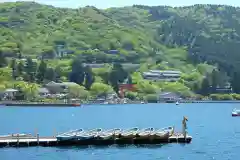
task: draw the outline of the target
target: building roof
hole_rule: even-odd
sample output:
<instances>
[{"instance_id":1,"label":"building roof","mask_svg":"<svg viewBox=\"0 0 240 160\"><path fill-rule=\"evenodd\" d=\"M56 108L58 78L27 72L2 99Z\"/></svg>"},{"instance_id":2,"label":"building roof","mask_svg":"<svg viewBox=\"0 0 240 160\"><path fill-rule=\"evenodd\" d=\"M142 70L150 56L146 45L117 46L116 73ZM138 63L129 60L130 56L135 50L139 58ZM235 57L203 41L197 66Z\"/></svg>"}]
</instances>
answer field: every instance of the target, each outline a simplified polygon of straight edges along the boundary
<instances>
[{"instance_id":1,"label":"building roof","mask_svg":"<svg viewBox=\"0 0 240 160\"><path fill-rule=\"evenodd\" d=\"M70 86L73 85L79 85L77 83L73 82L61 82L63 83L58 83L58 84Z\"/></svg>"},{"instance_id":2,"label":"building roof","mask_svg":"<svg viewBox=\"0 0 240 160\"><path fill-rule=\"evenodd\" d=\"M14 89L6 89L5 92L18 92L18 90Z\"/></svg>"},{"instance_id":3,"label":"building roof","mask_svg":"<svg viewBox=\"0 0 240 160\"><path fill-rule=\"evenodd\" d=\"M177 94L172 92L163 92L158 95L162 98L165 98L172 97L170 98L174 97L178 97L176 98L181 97Z\"/></svg>"},{"instance_id":4,"label":"building roof","mask_svg":"<svg viewBox=\"0 0 240 160\"><path fill-rule=\"evenodd\" d=\"M77 83L71 82L67 82L57 83L53 81L52 81L47 84L46 85L46 86L53 85L59 86L66 85L66 86L79 85Z\"/></svg>"},{"instance_id":5,"label":"building roof","mask_svg":"<svg viewBox=\"0 0 240 160\"><path fill-rule=\"evenodd\" d=\"M159 76L161 75L157 73L147 72L143 72L143 75L146 76Z\"/></svg>"},{"instance_id":6,"label":"building roof","mask_svg":"<svg viewBox=\"0 0 240 160\"><path fill-rule=\"evenodd\" d=\"M150 72L155 73L161 74L159 73L168 74L181 74L181 72L180 71L166 70L150 70Z\"/></svg>"},{"instance_id":7,"label":"building roof","mask_svg":"<svg viewBox=\"0 0 240 160\"><path fill-rule=\"evenodd\" d=\"M46 88L40 88L39 87L38 92L43 93L49 93L49 90Z\"/></svg>"}]
</instances>

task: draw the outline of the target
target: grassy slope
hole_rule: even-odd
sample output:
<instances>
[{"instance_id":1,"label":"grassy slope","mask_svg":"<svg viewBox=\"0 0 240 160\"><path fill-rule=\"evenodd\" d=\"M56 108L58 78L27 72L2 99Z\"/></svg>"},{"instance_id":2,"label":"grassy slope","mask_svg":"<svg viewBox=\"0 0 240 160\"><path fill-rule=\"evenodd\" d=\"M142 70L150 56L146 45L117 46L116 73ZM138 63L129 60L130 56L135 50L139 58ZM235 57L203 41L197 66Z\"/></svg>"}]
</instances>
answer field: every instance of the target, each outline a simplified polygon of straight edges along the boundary
<instances>
[{"instance_id":1,"label":"grassy slope","mask_svg":"<svg viewBox=\"0 0 240 160\"><path fill-rule=\"evenodd\" d=\"M0 35L1 33L0 45L1 49L8 53L16 53L21 52L25 55L35 56L48 51L54 51L54 41L62 41L66 42L69 49L75 50L76 55L83 52L81 48L94 50L97 46L100 50L108 50L112 47L120 50L121 54L126 55L134 52L138 53L136 57L142 64L140 70L145 71L149 69L178 69L187 74L183 76L183 81L177 85L186 85L191 88L192 82L199 81L206 70L213 68L205 64L194 66L188 59L188 52L186 47L168 47L158 39L157 30L164 24L164 20L168 20L168 18L162 17L157 20L153 19L154 14L147 8L135 7L113 8L102 10L92 7L86 7L75 10L71 9L55 8L51 6L42 5L30 2L19 2L15 3L2 3L0 7L0 20L1 26ZM164 88L164 84L156 84L158 88ZM159 58L162 62L156 65L155 60ZM171 13L172 15L179 10L172 9ZM134 76L140 76L136 72ZM170 90L177 87L173 86Z\"/></svg>"}]
</instances>

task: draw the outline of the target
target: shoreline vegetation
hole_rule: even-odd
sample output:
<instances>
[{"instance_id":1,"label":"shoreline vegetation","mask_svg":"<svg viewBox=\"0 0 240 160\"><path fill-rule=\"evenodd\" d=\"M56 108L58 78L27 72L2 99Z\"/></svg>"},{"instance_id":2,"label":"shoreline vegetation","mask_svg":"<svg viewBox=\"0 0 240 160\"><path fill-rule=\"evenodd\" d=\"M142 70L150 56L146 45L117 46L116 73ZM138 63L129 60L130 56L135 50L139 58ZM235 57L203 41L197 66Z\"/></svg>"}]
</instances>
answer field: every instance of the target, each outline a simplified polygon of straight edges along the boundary
<instances>
[{"instance_id":1,"label":"shoreline vegetation","mask_svg":"<svg viewBox=\"0 0 240 160\"><path fill-rule=\"evenodd\" d=\"M51 106L60 107L68 107L70 106L75 107L79 107L83 105L110 105L125 104L123 105L132 104L152 104L156 103L160 104L165 103L177 103L175 102L182 103L240 103L240 100L181 100L179 101L165 101L151 102L137 101L119 102L105 103L107 102L100 103L96 101L85 101L80 103L74 102L76 103L64 102L32 102L20 101L22 102L14 101L10 101L12 102L7 101L3 102L5 101L0 102L0 105L7 106L13 106L26 107L43 106L48 106L53 107Z\"/></svg>"},{"instance_id":2,"label":"shoreline vegetation","mask_svg":"<svg viewBox=\"0 0 240 160\"><path fill-rule=\"evenodd\" d=\"M232 15L240 14L239 10L231 6L217 5L197 5L186 7L177 7L159 6L153 7L138 5L120 8L111 8L103 10L91 6L75 9L58 8L33 2L8 2L1 3L0 10L0 65L0 100L54 103L65 98L70 99L79 99L82 103L92 100L102 99L106 100L111 95L116 94L109 99L121 101L125 98L133 102L158 102L162 93L175 93L178 97L169 97L177 101L179 97L185 100L240 100L240 88L239 53L238 55L240 36L240 23L234 23L239 21L238 16L232 18Z\"/></svg>"}]
</instances>

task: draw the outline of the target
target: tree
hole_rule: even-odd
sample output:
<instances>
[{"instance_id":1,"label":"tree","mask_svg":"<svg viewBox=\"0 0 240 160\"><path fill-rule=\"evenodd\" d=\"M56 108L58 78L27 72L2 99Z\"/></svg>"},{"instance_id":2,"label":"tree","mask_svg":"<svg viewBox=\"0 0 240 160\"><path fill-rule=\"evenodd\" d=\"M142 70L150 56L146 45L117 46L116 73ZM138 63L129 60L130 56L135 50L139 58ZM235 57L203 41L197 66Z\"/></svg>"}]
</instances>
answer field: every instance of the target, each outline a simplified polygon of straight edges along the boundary
<instances>
[{"instance_id":1,"label":"tree","mask_svg":"<svg viewBox=\"0 0 240 160\"><path fill-rule=\"evenodd\" d=\"M52 68L47 68L46 71L45 75L45 79L51 81L56 81L56 74L54 69Z\"/></svg>"},{"instance_id":2,"label":"tree","mask_svg":"<svg viewBox=\"0 0 240 160\"><path fill-rule=\"evenodd\" d=\"M56 82L61 82L62 80L62 73L63 71L61 67L57 66L55 69L55 76Z\"/></svg>"},{"instance_id":3,"label":"tree","mask_svg":"<svg viewBox=\"0 0 240 160\"><path fill-rule=\"evenodd\" d=\"M82 86L78 86L80 85L76 86L71 86L68 88L69 92L69 97L72 98L76 98L87 99L89 96L89 92L85 90L86 89Z\"/></svg>"},{"instance_id":4,"label":"tree","mask_svg":"<svg viewBox=\"0 0 240 160\"><path fill-rule=\"evenodd\" d=\"M26 61L25 67L25 71L27 75L27 79L24 80L31 82L34 82L36 77L35 78L37 66L36 62L33 62L33 61L29 56Z\"/></svg>"},{"instance_id":5,"label":"tree","mask_svg":"<svg viewBox=\"0 0 240 160\"><path fill-rule=\"evenodd\" d=\"M93 74L92 69L88 66L86 66L84 70L85 70L85 84L84 85L87 90L91 90L90 89L95 80L95 78Z\"/></svg>"},{"instance_id":6,"label":"tree","mask_svg":"<svg viewBox=\"0 0 240 160\"><path fill-rule=\"evenodd\" d=\"M6 58L5 57L1 49L0 51L0 68L5 67L7 64Z\"/></svg>"},{"instance_id":7,"label":"tree","mask_svg":"<svg viewBox=\"0 0 240 160\"><path fill-rule=\"evenodd\" d=\"M91 91L93 95L97 96L101 95L108 96L106 95L110 93L113 92L113 88L110 86L102 83L98 83L96 82L92 84L90 91Z\"/></svg>"},{"instance_id":8,"label":"tree","mask_svg":"<svg viewBox=\"0 0 240 160\"><path fill-rule=\"evenodd\" d=\"M234 92L239 94L240 92L240 82L239 84L240 80L240 72L236 72L238 71L234 72L233 76L231 80L231 85Z\"/></svg>"},{"instance_id":9,"label":"tree","mask_svg":"<svg viewBox=\"0 0 240 160\"><path fill-rule=\"evenodd\" d=\"M212 87L211 88L211 92L214 93L216 92L217 85L218 87L220 83L220 78L219 71L218 71L215 69L214 69L211 74L211 83L212 81L211 85Z\"/></svg>"},{"instance_id":10,"label":"tree","mask_svg":"<svg viewBox=\"0 0 240 160\"><path fill-rule=\"evenodd\" d=\"M20 61L17 66L17 68L18 76L22 76L24 71L24 65L22 61Z\"/></svg>"},{"instance_id":11,"label":"tree","mask_svg":"<svg viewBox=\"0 0 240 160\"><path fill-rule=\"evenodd\" d=\"M12 59L10 66L12 70L12 75L13 79L16 79L18 75L17 70L17 66L16 59Z\"/></svg>"},{"instance_id":12,"label":"tree","mask_svg":"<svg viewBox=\"0 0 240 160\"><path fill-rule=\"evenodd\" d=\"M117 63L113 64L113 67L110 73L109 74L109 81L112 86L114 90L118 95L119 92L119 83L123 83L126 78L128 77L128 73L124 70L121 64Z\"/></svg>"},{"instance_id":13,"label":"tree","mask_svg":"<svg viewBox=\"0 0 240 160\"><path fill-rule=\"evenodd\" d=\"M201 94L205 96L208 96L211 92L211 85L210 81L208 77L205 77L202 82L201 86L200 93Z\"/></svg>"},{"instance_id":14,"label":"tree","mask_svg":"<svg viewBox=\"0 0 240 160\"><path fill-rule=\"evenodd\" d=\"M37 97L37 95L38 85L34 83L28 83L23 81L19 81L15 83L14 84L14 88L18 89L23 95L18 95L18 97L20 97L24 96L24 99L27 100L31 100Z\"/></svg>"},{"instance_id":15,"label":"tree","mask_svg":"<svg viewBox=\"0 0 240 160\"><path fill-rule=\"evenodd\" d=\"M72 65L72 70L70 74L69 80L72 82L74 82L80 85L83 85L85 73L84 72L84 68L82 64L81 60L80 60L77 58L73 60Z\"/></svg>"},{"instance_id":16,"label":"tree","mask_svg":"<svg viewBox=\"0 0 240 160\"><path fill-rule=\"evenodd\" d=\"M156 94L157 86L154 85L149 83L149 82L144 80L137 83L139 84L135 85L137 86L137 89L139 93L150 94Z\"/></svg>"},{"instance_id":17,"label":"tree","mask_svg":"<svg viewBox=\"0 0 240 160\"><path fill-rule=\"evenodd\" d=\"M38 67L36 76L37 80L38 83L42 83L45 78L45 77L47 70L47 64L43 61L45 60L41 60L41 61Z\"/></svg>"}]
</instances>

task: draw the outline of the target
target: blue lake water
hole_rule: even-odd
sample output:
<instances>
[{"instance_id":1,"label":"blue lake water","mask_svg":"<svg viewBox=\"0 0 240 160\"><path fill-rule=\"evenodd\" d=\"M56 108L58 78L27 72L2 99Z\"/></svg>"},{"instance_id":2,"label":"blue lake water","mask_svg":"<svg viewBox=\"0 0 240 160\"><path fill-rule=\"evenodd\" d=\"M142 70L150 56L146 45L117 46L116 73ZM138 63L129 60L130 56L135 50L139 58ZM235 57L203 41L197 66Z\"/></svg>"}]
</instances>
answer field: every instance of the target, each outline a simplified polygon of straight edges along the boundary
<instances>
[{"instance_id":1,"label":"blue lake water","mask_svg":"<svg viewBox=\"0 0 240 160\"><path fill-rule=\"evenodd\" d=\"M125 159L132 160L194 160L240 160L240 117L231 117L231 112L233 108L240 106L240 104L223 104L211 103L208 104L180 104L178 107L174 104L160 104L116 105L87 105L80 108L46 108L0 107L0 135L23 132L34 134L35 130L39 132L41 136L45 136L52 135L56 132L63 132L72 129L82 128L87 129L100 127L104 129L114 128L147 127L155 127L160 128L175 125L179 131L181 128L181 121L184 115L188 117L188 132L193 138L192 143L184 145L180 144L169 144L161 146L157 146L139 147L135 146L119 147L114 146L106 147L90 147L86 148L68 147L61 148L59 147L53 147L7 148L0 148L0 160L15 160L19 159L26 160L74 160L78 159L91 160L121 160Z\"/></svg>"}]
</instances>

